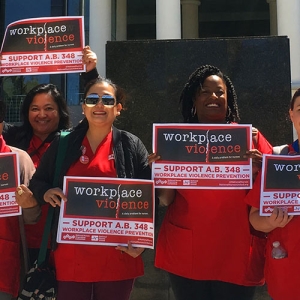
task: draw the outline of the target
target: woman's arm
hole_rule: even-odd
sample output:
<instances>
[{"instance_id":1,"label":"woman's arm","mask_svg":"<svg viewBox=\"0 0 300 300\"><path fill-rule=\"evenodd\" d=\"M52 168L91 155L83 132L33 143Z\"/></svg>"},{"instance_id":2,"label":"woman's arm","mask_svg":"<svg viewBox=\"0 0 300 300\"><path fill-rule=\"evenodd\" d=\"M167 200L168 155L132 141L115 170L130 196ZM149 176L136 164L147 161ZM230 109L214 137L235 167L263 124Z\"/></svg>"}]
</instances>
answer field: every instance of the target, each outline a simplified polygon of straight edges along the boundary
<instances>
[{"instance_id":1,"label":"woman's arm","mask_svg":"<svg viewBox=\"0 0 300 300\"><path fill-rule=\"evenodd\" d=\"M174 189L156 188L155 190L156 196L159 200L159 204L162 206L169 206L174 201L176 193L176 190ZM152 163L160 159L160 157L158 154L154 153L153 153L148 156L148 163L150 167L152 167Z\"/></svg>"},{"instance_id":2,"label":"woman's arm","mask_svg":"<svg viewBox=\"0 0 300 300\"><path fill-rule=\"evenodd\" d=\"M137 139L132 141L135 145L135 149L137 165L137 178L142 179L151 179L151 169L148 162L148 152L146 148L142 142L139 138L135 138Z\"/></svg>"},{"instance_id":3,"label":"woman's arm","mask_svg":"<svg viewBox=\"0 0 300 300\"><path fill-rule=\"evenodd\" d=\"M22 212L24 223L28 224L32 224L36 223L39 219L41 215L41 209L37 202L33 196L32 192L27 188L27 186L35 171L35 168L31 159L29 155L24 151L20 149L14 147L10 147L12 151L19 153L19 158L20 180L21 184L17 188L15 194L15 198L18 205L22 207Z\"/></svg>"},{"instance_id":4,"label":"woman's arm","mask_svg":"<svg viewBox=\"0 0 300 300\"><path fill-rule=\"evenodd\" d=\"M292 215L288 215L287 211L281 208L275 207L271 215L269 216L260 216L259 213L259 209L254 207L251 207L249 218L251 224L256 230L268 233L269 232L278 227L284 227L291 221L293 217Z\"/></svg>"},{"instance_id":5,"label":"woman's arm","mask_svg":"<svg viewBox=\"0 0 300 300\"><path fill-rule=\"evenodd\" d=\"M176 192L176 190L174 189L156 188L155 191L157 196L159 200L159 204L162 206L168 206L172 203L173 203L175 198Z\"/></svg>"},{"instance_id":6,"label":"woman's arm","mask_svg":"<svg viewBox=\"0 0 300 300\"><path fill-rule=\"evenodd\" d=\"M83 56L82 60L83 62L86 66L86 71L87 73L91 71L96 68L97 61L97 57L96 53L91 50L90 46L85 46L83 49L82 54L83 52Z\"/></svg>"},{"instance_id":7,"label":"woman's arm","mask_svg":"<svg viewBox=\"0 0 300 300\"><path fill-rule=\"evenodd\" d=\"M23 184L21 184L17 189L15 195L16 201L21 208L22 206L22 213L23 219L25 224L34 224L38 222L41 216L41 208L40 206L34 197L31 191Z\"/></svg>"},{"instance_id":8,"label":"woman's arm","mask_svg":"<svg viewBox=\"0 0 300 300\"><path fill-rule=\"evenodd\" d=\"M81 77L83 80L83 85L86 86L88 82L94 79L98 78L99 74L96 68L97 60L97 58L96 53L91 50L89 46L85 46L83 50L83 59L82 57L83 62L86 66L86 71L85 73L81 73Z\"/></svg>"}]
</instances>

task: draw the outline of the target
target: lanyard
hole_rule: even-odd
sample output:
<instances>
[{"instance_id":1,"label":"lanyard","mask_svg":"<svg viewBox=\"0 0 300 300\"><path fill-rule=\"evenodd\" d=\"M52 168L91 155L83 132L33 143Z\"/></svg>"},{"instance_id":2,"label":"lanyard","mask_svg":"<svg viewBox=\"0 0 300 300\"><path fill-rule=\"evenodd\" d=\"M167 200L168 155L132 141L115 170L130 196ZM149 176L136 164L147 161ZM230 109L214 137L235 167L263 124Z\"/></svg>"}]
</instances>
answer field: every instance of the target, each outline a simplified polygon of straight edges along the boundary
<instances>
[{"instance_id":1,"label":"lanyard","mask_svg":"<svg viewBox=\"0 0 300 300\"><path fill-rule=\"evenodd\" d=\"M295 152L299 153L299 146L298 139L296 140L292 143L292 146Z\"/></svg>"}]
</instances>

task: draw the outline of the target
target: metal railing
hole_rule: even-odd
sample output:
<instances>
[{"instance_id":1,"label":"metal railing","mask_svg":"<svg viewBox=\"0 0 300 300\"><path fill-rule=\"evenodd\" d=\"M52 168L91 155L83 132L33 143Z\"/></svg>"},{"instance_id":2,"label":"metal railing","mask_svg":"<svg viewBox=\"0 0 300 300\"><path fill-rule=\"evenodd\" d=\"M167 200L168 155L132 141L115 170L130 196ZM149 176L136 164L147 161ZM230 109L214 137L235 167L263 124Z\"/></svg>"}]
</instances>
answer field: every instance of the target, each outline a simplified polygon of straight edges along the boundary
<instances>
[{"instance_id":1,"label":"metal railing","mask_svg":"<svg viewBox=\"0 0 300 300\"><path fill-rule=\"evenodd\" d=\"M3 99L6 104L6 110L5 121L9 123L18 123L21 121L20 118L20 110L23 103L23 101L26 95L15 95L12 97L8 97Z\"/></svg>"},{"instance_id":2,"label":"metal railing","mask_svg":"<svg viewBox=\"0 0 300 300\"><path fill-rule=\"evenodd\" d=\"M19 123L21 122L20 115L20 111L23 103L24 97L25 99L26 95L15 95L12 97L4 97L4 99L3 99L6 104L6 110L5 121L9 123ZM75 93L74 94L76 99L78 99L78 104L76 105L81 105L81 104L83 100L83 93L77 93L79 92Z\"/></svg>"}]
</instances>

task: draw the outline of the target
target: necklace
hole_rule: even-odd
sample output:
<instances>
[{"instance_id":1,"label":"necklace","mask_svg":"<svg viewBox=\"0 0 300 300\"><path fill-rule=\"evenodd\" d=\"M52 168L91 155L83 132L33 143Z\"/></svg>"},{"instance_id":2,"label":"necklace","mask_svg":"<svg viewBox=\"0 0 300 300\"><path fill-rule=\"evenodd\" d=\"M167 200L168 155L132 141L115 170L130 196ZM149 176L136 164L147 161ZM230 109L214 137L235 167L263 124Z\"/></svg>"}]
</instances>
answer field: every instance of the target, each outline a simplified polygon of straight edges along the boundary
<instances>
[{"instance_id":1,"label":"necklace","mask_svg":"<svg viewBox=\"0 0 300 300\"><path fill-rule=\"evenodd\" d=\"M83 154L79 157L81 158L79 159L82 164L86 164L89 163L89 157L85 155L86 151L86 147L84 146L81 147L82 153Z\"/></svg>"}]
</instances>

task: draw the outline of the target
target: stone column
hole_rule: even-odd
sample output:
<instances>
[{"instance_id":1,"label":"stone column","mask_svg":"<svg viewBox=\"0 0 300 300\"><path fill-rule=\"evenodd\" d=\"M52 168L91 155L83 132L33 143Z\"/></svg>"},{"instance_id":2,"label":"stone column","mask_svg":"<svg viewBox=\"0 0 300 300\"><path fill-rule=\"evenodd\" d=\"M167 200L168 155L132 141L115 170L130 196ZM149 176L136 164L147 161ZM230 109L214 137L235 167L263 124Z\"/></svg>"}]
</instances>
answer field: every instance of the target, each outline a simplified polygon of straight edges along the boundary
<instances>
[{"instance_id":1,"label":"stone column","mask_svg":"<svg viewBox=\"0 0 300 300\"><path fill-rule=\"evenodd\" d=\"M277 0L278 31L278 35L284 35L289 37L290 43L291 72L292 88L296 88L300 87L300 20L299 16L300 10L300 0L288 0L290 1L282 0Z\"/></svg>"},{"instance_id":2,"label":"stone column","mask_svg":"<svg viewBox=\"0 0 300 300\"><path fill-rule=\"evenodd\" d=\"M127 0L117 0L116 3L116 40L118 41L127 40Z\"/></svg>"},{"instance_id":3,"label":"stone column","mask_svg":"<svg viewBox=\"0 0 300 300\"><path fill-rule=\"evenodd\" d=\"M276 0L266 0L269 5L270 17L270 35L276 35L278 34L277 25L277 9Z\"/></svg>"},{"instance_id":4,"label":"stone column","mask_svg":"<svg viewBox=\"0 0 300 300\"><path fill-rule=\"evenodd\" d=\"M97 69L101 76L106 76L106 56L105 47L107 41L111 40L111 0L90 0L90 22L89 27L90 25L89 41L91 48L97 55L98 60L97 65Z\"/></svg>"},{"instance_id":5,"label":"stone column","mask_svg":"<svg viewBox=\"0 0 300 300\"><path fill-rule=\"evenodd\" d=\"M183 39L199 38L199 31L198 29L199 27L198 11L198 7L201 3L200 1L194 0L181 0L182 12L182 35Z\"/></svg>"},{"instance_id":6,"label":"stone column","mask_svg":"<svg viewBox=\"0 0 300 300\"><path fill-rule=\"evenodd\" d=\"M156 39L181 39L181 19L180 4L180 0L156 0Z\"/></svg>"},{"instance_id":7,"label":"stone column","mask_svg":"<svg viewBox=\"0 0 300 300\"><path fill-rule=\"evenodd\" d=\"M291 75L291 82L292 96L296 89L300 88L300 33L300 19L298 16L300 12L300 0L288 0L290 1L282 0L277 0L277 11L278 35L284 35L289 37L290 43L290 53ZM297 139L297 135L295 129L293 128L294 139Z\"/></svg>"}]
</instances>

